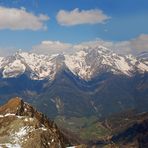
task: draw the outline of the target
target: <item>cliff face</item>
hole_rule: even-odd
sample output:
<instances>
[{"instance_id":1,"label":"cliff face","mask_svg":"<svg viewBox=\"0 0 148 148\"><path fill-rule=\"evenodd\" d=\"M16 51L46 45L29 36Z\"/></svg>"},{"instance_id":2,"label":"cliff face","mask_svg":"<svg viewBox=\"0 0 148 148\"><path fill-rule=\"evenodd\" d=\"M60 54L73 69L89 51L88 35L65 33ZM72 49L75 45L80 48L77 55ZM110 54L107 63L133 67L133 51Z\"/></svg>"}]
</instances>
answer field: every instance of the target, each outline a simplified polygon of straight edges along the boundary
<instances>
[{"instance_id":1,"label":"cliff face","mask_svg":"<svg viewBox=\"0 0 148 148\"><path fill-rule=\"evenodd\" d=\"M49 148L47 147L54 148L65 148L68 143L68 141L58 129L56 125L53 121L48 120L48 118L43 114L39 112L34 108L19 98L13 98L6 104L0 107L0 146L5 147L21 147L26 148L30 147L35 148Z\"/></svg>"}]
</instances>

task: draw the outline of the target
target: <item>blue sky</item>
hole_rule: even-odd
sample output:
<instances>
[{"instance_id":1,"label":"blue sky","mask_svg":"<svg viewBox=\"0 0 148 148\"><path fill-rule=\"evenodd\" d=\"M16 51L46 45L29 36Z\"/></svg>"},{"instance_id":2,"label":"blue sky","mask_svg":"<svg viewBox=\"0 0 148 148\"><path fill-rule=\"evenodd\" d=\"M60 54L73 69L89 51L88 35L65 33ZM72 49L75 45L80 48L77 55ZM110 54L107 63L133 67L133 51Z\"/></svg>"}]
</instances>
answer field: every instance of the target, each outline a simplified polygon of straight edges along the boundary
<instances>
[{"instance_id":1,"label":"blue sky","mask_svg":"<svg viewBox=\"0 0 148 148\"><path fill-rule=\"evenodd\" d=\"M148 0L43 0L25 0L0 0L0 17L0 21L5 23L0 23L0 46L1 54L5 53L4 50L7 52L15 50L19 48L26 50L30 50L34 47L42 47L36 45L40 45L44 41L58 41L62 43L79 44L83 42L93 41L97 39L100 39L107 42L114 42L119 43L127 41L129 42L131 47L131 40L135 40L140 39L147 41L148 27ZM26 12L26 17L19 19L13 19L14 15L10 16L9 8L12 10L13 7L18 12L22 10ZM34 30L33 26L25 27L25 22L29 21L31 22L32 20L27 18L30 14L38 18L40 20L35 21L34 24L39 22L42 24L38 24ZM58 20L57 17L60 11L64 11L60 16ZM22 21L21 27L17 25L15 25ZM40 14L45 15L44 17L40 18L39 17ZM83 20L82 22L80 18L83 18L83 16L87 18ZM143 47L146 51L147 44ZM76 13L74 14L72 13L75 9ZM65 20L69 15L69 19L65 21ZM74 17L75 14L80 16ZM80 19L79 21L78 21L73 19ZM95 17L98 16L98 21ZM89 17L85 16L89 14ZM101 20L99 17L103 17ZM98 14L96 16L95 12Z\"/></svg>"}]
</instances>

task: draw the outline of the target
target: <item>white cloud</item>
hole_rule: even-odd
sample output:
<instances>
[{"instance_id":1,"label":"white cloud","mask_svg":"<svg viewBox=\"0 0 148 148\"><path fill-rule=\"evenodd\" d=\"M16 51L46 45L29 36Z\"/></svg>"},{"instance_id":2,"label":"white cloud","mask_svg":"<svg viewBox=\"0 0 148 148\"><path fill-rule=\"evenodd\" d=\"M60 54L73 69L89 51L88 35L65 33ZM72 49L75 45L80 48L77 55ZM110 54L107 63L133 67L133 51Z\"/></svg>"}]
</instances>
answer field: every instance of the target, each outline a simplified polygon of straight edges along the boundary
<instances>
[{"instance_id":1,"label":"white cloud","mask_svg":"<svg viewBox=\"0 0 148 148\"><path fill-rule=\"evenodd\" d=\"M93 48L96 47L100 45L108 48L114 51L119 54L131 54L136 55L142 52L147 51L148 53L148 35L144 34L141 35L133 39L125 41L117 41L115 42L111 41L107 41L100 39L98 39L94 41L84 42L74 46L77 49L79 49L91 47Z\"/></svg>"},{"instance_id":2,"label":"white cloud","mask_svg":"<svg viewBox=\"0 0 148 148\"><path fill-rule=\"evenodd\" d=\"M33 46L33 48L32 52L38 53L41 54L54 54L61 53L65 52L70 51L71 47L72 49L72 44L59 42L60 41L42 41L39 45Z\"/></svg>"},{"instance_id":3,"label":"white cloud","mask_svg":"<svg viewBox=\"0 0 148 148\"><path fill-rule=\"evenodd\" d=\"M106 41L101 39L97 39L93 41L83 42L79 44L74 46L74 48L78 50L84 48L94 48L99 46L103 46L112 50L116 52L117 53L124 54L129 52L130 54L131 50L130 43L129 41L118 41L120 42Z\"/></svg>"},{"instance_id":4,"label":"white cloud","mask_svg":"<svg viewBox=\"0 0 148 148\"><path fill-rule=\"evenodd\" d=\"M119 54L131 54L135 55L139 53L144 51L148 51L148 35L146 35L142 34L136 38L126 41L117 41L115 42L111 41L107 41L100 39L92 40L94 41L83 42L79 44L74 45L69 43L64 43L57 41L42 41L41 44L34 46L32 51L41 54L47 54L64 53L71 53L77 50L80 50L84 48L94 48L99 46L103 46L110 49Z\"/></svg>"},{"instance_id":5,"label":"white cloud","mask_svg":"<svg viewBox=\"0 0 148 148\"><path fill-rule=\"evenodd\" d=\"M142 52L147 51L148 53L148 35L144 34L141 34L141 35L135 38L125 41L112 42L112 44L111 49L112 49L116 52L122 54L131 54L136 55Z\"/></svg>"},{"instance_id":6,"label":"white cloud","mask_svg":"<svg viewBox=\"0 0 148 148\"><path fill-rule=\"evenodd\" d=\"M17 49L13 47L0 47L0 57L9 56L13 54L17 51Z\"/></svg>"},{"instance_id":7,"label":"white cloud","mask_svg":"<svg viewBox=\"0 0 148 148\"><path fill-rule=\"evenodd\" d=\"M131 53L131 46L129 41L114 42L110 41L106 41L99 39L97 39L97 40L85 42L79 43L81 44L76 44L74 45L69 43L65 43L58 41L42 41L39 45L33 46L33 48L32 52L34 52L40 54L49 54L66 53L71 53L77 50L78 51L84 48L94 48L100 46L100 45L108 48L113 50L118 53L123 54L127 53Z\"/></svg>"},{"instance_id":8,"label":"white cloud","mask_svg":"<svg viewBox=\"0 0 148 148\"><path fill-rule=\"evenodd\" d=\"M133 51L135 48L136 52L148 51L148 35L146 34L141 34L140 36L136 38L131 40L130 42L131 44L132 49L133 47Z\"/></svg>"},{"instance_id":9,"label":"white cloud","mask_svg":"<svg viewBox=\"0 0 148 148\"><path fill-rule=\"evenodd\" d=\"M81 10L81 11L77 8L71 11L61 10L60 10L57 15L57 20L60 25L69 26L81 24L90 24L103 23L110 18L110 17L104 14L102 10L97 9L85 10Z\"/></svg>"},{"instance_id":10,"label":"white cloud","mask_svg":"<svg viewBox=\"0 0 148 148\"><path fill-rule=\"evenodd\" d=\"M25 8L19 8L21 9L16 8L12 8L0 7L0 29L5 29L18 30L22 30L27 29L31 30L46 29L46 24L45 26L44 22L50 19L49 18L47 15L41 14L40 14L37 16L32 13L26 11Z\"/></svg>"},{"instance_id":11,"label":"white cloud","mask_svg":"<svg viewBox=\"0 0 148 148\"><path fill-rule=\"evenodd\" d=\"M37 53L40 54L49 54L68 53L72 53L77 50L77 51L82 49L85 48L94 48L98 46L103 46L110 49L119 54L131 54L136 55L141 52L146 51L148 52L148 35L144 34L142 34L136 38L126 41L115 41L117 42L102 40L103 39L98 39L91 41L84 42L77 44L74 45L69 43L65 43L58 41L52 41L46 40L48 41L42 41L40 44L33 46L31 52ZM11 55L17 51L18 49L10 47L6 48L0 48L0 56L4 56Z\"/></svg>"}]
</instances>

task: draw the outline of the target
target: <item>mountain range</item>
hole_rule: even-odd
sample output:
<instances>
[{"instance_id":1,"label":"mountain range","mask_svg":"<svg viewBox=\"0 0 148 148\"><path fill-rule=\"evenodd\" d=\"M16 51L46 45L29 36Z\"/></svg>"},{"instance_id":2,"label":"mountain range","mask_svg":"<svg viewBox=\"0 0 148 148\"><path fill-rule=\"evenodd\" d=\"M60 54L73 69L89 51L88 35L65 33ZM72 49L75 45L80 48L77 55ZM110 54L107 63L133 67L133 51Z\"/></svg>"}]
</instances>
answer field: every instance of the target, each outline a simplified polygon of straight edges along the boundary
<instances>
[{"instance_id":1,"label":"mountain range","mask_svg":"<svg viewBox=\"0 0 148 148\"><path fill-rule=\"evenodd\" d=\"M137 113L147 111L148 101L147 102L148 94L148 61L146 57L147 53L143 53L135 58L133 55L120 55L115 53L111 50L101 46L93 48L86 48L76 51L71 54L38 55L38 54L19 51L11 56L0 58L0 103L2 104L6 102L9 98L17 96L24 98L27 101L37 107L41 111L52 118L59 116L72 117L87 117L95 115L99 118L106 117L119 112L123 112L128 110L132 110Z\"/></svg>"},{"instance_id":2,"label":"mountain range","mask_svg":"<svg viewBox=\"0 0 148 148\"><path fill-rule=\"evenodd\" d=\"M131 55L123 56L119 55L108 49L104 47L100 46L93 49L91 48L87 48L74 52L76 53L70 54L64 54L44 55L40 55L33 53L21 52L21 50L20 50L15 54L11 56L5 57L0 57L0 64L1 74L3 78L10 78L17 77L25 73L27 73L30 79L35 80L40 80L47 79L51 81L55 79L56 74L62 69L67 69L73 74L81 79L88 81L96 77L100 74L104 72L111 72L114 74L131 76L137 71L142 73L148 70L148 68L147 63L141 60L142 59L143 59L147 60L145 56L146 56L146 53L141 53L136 59L135 57Z\"/></svg>"}]
</instances>

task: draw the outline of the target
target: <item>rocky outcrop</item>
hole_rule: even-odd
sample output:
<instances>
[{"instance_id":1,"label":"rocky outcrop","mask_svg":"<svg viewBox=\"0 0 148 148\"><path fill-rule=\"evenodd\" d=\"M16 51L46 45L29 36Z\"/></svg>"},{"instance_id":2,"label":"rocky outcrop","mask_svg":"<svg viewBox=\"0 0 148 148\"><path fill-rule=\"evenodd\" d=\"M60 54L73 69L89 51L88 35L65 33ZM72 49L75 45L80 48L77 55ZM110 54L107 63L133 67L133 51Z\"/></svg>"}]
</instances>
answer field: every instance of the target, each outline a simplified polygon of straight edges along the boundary
<instances>
[{"instance_id":1,"label":"rocky outcrop","mask_svg":"<svg viewBox=\"0 0 148 148\"><path fill-rule=\"evenodd\" d=\"M48 119L45 115L39 112L34 108L30 105L26 103L21 99L17 97L12 99L8 102L8 103L0 107L0 147L21 147L26 148L30 147L35 148L65 148L69 143L67 139L59 130L54 122L49 120Z\"/></svg>"}]
</instances>

